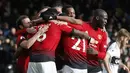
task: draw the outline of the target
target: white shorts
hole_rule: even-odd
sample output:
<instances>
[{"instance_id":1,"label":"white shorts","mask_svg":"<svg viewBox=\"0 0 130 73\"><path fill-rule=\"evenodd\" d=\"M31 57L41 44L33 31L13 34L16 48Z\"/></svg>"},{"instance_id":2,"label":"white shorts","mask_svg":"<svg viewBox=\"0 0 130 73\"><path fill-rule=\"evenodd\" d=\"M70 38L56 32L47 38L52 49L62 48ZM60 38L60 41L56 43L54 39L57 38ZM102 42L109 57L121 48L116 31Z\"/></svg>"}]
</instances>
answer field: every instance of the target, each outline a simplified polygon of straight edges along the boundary
<instances>
[{"instance_id":1,"label":"white shorts","mask_svg":"<svg viewBox=\"0 0 130 73\"><path fill-rule=\"evenodd\" d=\"M55 62L51 61L47 62L29 62L27 73L57 73Z\"/></svg>"},{"instance_id":2,"label":"white shorts","mask_svg":"<svg viewBox=\"0 0 130 73\"><path fill-rule=\"evenodd\" d=\"M87 73L87 69L80 69L72 68L66 65L65 65L59 73Z\"/></svg>"}]
</instances>

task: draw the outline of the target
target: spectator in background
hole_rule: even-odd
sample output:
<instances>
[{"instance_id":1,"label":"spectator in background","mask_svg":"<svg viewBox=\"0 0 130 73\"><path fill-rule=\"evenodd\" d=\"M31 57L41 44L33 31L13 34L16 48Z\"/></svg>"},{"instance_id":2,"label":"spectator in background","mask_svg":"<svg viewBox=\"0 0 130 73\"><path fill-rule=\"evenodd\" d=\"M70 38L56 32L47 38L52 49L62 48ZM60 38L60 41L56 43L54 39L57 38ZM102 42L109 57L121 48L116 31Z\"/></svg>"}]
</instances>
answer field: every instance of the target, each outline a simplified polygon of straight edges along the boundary
<instances>
[{"instance_id":1,"label":"spectator in background","mask_svg":"<svg viewBox=\"0 0 130 73\"><path fill-rule=\"evenodd\" d=\"M17 47L16 42L16 28L12 27L10 31L10 33L8 37L10 38L10 43L12 48L12 52L16 51Z\"/></svg>"},{"instance_id":2,"label":"spectator in background","mask_svg":"<svg viewBox=\"0 0 130 73\"><path fill-rule=\"evenodd\" d=\"M10 43L10 39L6 37L3 35L3 31L1 29L0 32L0 42L1 40L0 47L0 59L1 57L0 64L0 72L2 73L6 73L8 69L8 65L10 64L12 64L13 57L11 49L12 49ZM12 66L13 65L11 65L11 66Z\"/></svg>"},{"instance_id":3,"label":"spectator in background","mask_svg":"<svg viewBox=\"0 0 130 73\"><path fill-rule=\"evenodd\" d=\"M3 25L2 31L3 29L3 34L6 38L9 34L10 30L9 26L10 27L8 23L6 21Z\"/></svg>"},{"instance_id":4,"label":"spectator in background","mask_svg":"<svg viewBox=\"0 0 130 73\"><path fill-rule=\"evenodd\" d=\"M5 37L2 29L0 29L0 38L4 43Z\"/></svg>"}]
</instances>

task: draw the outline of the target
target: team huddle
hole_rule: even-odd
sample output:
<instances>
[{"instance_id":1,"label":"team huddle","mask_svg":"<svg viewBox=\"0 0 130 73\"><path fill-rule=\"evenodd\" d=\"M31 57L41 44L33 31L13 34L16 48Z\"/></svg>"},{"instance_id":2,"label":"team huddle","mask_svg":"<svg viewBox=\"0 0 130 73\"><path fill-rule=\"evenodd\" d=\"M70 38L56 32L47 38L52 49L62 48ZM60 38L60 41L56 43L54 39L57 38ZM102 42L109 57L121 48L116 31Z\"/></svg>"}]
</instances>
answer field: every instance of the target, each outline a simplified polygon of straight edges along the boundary
<instances>
[{"instance_id":1,"label":"team huddle","mask_svg":"<svg viewBox=\"0 0 130 73\"><path fill-rule=\"evenodd\" d=\"M106 67L105 68L108 73L118 73L118 69L120 65L121 66L129 73L129 69L120 61L120 57L121 49L124 49L130 38L130 34L127 30L122 28L117 34L116 41L111 44L109 44L107 31L105 30L105 26L107 23L108 16L106 12L102 9L96 9L91 17L92 17L90 21L86 22L85 22L80 19L76 19L75 16L75 11L73 7L69 5L65 7L64 8L64 15L58 7L52 7L54 8L47 7L43 9L36 15L34 20L30 20L28 16L24 15L21 15L17 20L17 42L18 48L16 52L15 53L15 58L18 58L17 63L18 73L103 73L103 71L102 67Z\"/></svg>"}]
</instances>

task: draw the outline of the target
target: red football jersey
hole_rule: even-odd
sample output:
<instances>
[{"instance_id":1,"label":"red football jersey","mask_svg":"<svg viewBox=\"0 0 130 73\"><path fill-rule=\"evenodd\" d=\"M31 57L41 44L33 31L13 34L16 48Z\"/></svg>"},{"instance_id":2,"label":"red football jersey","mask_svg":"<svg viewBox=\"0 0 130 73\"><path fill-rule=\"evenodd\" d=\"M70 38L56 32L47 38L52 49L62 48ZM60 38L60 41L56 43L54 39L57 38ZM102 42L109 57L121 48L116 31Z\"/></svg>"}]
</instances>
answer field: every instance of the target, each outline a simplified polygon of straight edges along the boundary
<instances>
[{"instance_id":1,"label":"red football jersey","mask_svg":"<svg viewBox=\"0 0 130 73\"><path fill-rule=\"evenodd\" d=\"M59 41L60 41L61 33L63 32L68 33L68 34L72 32L72 28L70 26L66 25L58 25L52 22L48 23L50 24L49 28L47 32L41 35L41 38L40 36L38 40L37 38L37 40L31 48L32 52L32 54L35 53L41 53L42 54L43 53L51 57L54 57L55 55L55 50L58 45ZM34 28L39 29L39 27L44 27L44 24L42 24L37 26ZM33 36L35 34L29 34L28 36L29 38Z\"/></svg>"},{"instance_id":2,"label":"red football jersey","mask_svg":"<svg viewBox=\"0 0 130 73\"><path fill-rule=\"evenodd\" d=\"M17 66L19 70L20 73L22 72L23 73L27 73L27 71L29 60L29 50L25 49L23 49L22 52L18 58L17 62ZM26 37L21 34L22 35L19 34L17 38L17 41L16 42L19 48L19 46L20 42L26 39Z\"/></svg>"},{"instance_id":3,"label":"red football jersey","mask_svg":"<svg viewBox=\"0 0 130 73\"><path fill-rule=\"evenodd\" d=\"M106 33L103 29L97 28L99 29L95 30L91 27L90 23L84 23L87 24L83 27L87 29L87 31L85 32L89 33L87 34L99 42L96 44L91 44L91 42L88 46L88 41L86 41L87 48L91 47L97 50L98 51L98 55L97 56L95 55L87 54L87 57L88 61L87 59L88 64L93 65L95 66L96 64L96 66L99 65L99 61L98 63L99 60L103 60L106 54L107 42L107 37Z\"/></svg>"},{"instance_id":4,"label":"red football jersey","mask_svg":"<svg viewBox=\"0 0 130 73\"><path fill-rule=\"evenodd\" d=\"M26 29L28 28L24 28L24 29L19 30L16 32L16 36L23 34L26 34L27 33Z\"/></svg>"},{"instance_id":5,"label":"red football jersey","mask_svg":"<svg viewBox=\"0 0 130 73\"><path fill-rule=\"evenodd\" d=\"M84 39L77 37L67 35L62 37L63 38L62 41L64 49L64 53L65 63L72 67L77 68L84 69L87 67L87 63L86 59L87 61L86 52L86 43L85 39ZM70 26L81 31L85 32L85 28L84 30L83 25L69 24Z\"/></svg>"}]
</instances>

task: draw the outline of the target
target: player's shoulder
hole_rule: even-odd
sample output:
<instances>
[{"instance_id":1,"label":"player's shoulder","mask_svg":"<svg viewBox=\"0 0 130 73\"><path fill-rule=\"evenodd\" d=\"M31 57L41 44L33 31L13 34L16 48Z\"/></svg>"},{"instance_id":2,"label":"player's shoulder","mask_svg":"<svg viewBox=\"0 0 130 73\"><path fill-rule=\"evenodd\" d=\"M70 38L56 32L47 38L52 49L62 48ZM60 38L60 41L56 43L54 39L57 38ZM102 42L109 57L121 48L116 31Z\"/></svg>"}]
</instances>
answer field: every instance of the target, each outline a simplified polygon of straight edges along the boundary
<instances>
[{"instance_id":1,"label":"player's shoulder","mask_svg":"<svg viewBox=\"0 0 130 73\"><path fill-rule=\"evenodd\" d=\"M116 47L116 42L113 42L109 47L109 48L107 49L112 50Z\"/></svg>"},{"instance_id":2,"label":"player's shoulder","mask_svg":"<svg viewBox=\"0 0 130 73\"><path fill-rule=\"evenodd\" d=\"M114 47L115 45L116 47L116 42L113 42L110 46Z\"/></svg>"},{"instance_id":3,"label":"player's shoulder","mask_svg":"<svg viewBox=\"0 0 130 73\"><path fill-rule=\"evenodd\" d=\"M99 27L100 32L106 33L106 31L104 29L100 28Z\"/></svg>"},{"instance_id":4,"label":"player's shoulder","mask_svg":"<svg viewBox=\"0 0 130 73\"><path fill-rule=\"evenodd\" d=\"M90 27L90 22L87 22L83 21L82 26L85 28L90 28L91 26Z\"/></svg>"},{"instance_id":5,"label":"player's shoulder","mask_svg":"<svg viewBox=\"0 0 130 73\"><path fill-rule=\"evenodd\" d=\"M17 45L22 39L23 41L26 37L22 35L18 35L16 41Z\"/></svg>"},{"instance_id":6,"label":"player's shoulder","mask_svg":"<svg viewBox=\"0 0 130 73\"><path fill-rule=\"evenodd\" d=\"M103 34L102 35L106 37L107 39L107 33L104 29L98 28L99 32Z\"/></svg>"},{"instance_id":7,"label":"player's shoulder","mask_svg":"<svg viewBox=\"0 0 130 73\"><path fill-rule=\"evenodd\" d=\"M88 22L82 21L83 25L90 25L91 23L87 21Z\"/></svg>"}]
</instances>

